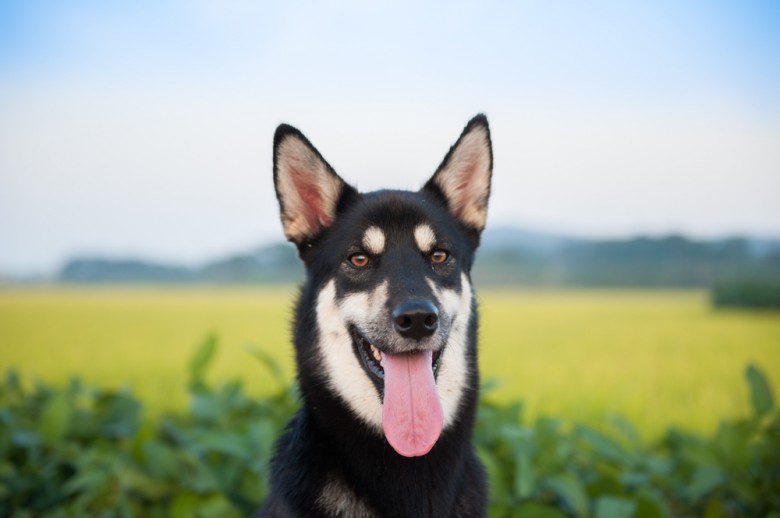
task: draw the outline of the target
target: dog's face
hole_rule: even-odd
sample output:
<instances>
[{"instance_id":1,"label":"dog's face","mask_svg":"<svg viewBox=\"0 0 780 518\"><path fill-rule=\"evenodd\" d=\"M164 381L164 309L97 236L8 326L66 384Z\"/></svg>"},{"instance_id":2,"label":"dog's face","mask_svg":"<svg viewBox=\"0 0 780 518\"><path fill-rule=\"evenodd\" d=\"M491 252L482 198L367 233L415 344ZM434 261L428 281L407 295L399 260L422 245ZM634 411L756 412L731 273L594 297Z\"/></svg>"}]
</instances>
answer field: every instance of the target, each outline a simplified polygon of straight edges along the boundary
<instances>
[{"instance_id":1,"label":"dog's face","mask_svg":"<svg viewBox=\"0 0 780 518\"><path fill-rule=\"evenodd\" d=\"M441 433L456 417L467 378L472 375L474 350L470 343L474 306L469 272L485 221L492 166L492 154L487 120L480 115L471 121L433 176L419 192L383 191L360 194L339 177L310 143L294 127L280 126L275 136L274 177L286 237L295 243L307 267L307 282L316 292L316 353L322 365L323 380L361 420L383 433L399 455L422 456L432 448Z\"/></svg>"}]
</instances>

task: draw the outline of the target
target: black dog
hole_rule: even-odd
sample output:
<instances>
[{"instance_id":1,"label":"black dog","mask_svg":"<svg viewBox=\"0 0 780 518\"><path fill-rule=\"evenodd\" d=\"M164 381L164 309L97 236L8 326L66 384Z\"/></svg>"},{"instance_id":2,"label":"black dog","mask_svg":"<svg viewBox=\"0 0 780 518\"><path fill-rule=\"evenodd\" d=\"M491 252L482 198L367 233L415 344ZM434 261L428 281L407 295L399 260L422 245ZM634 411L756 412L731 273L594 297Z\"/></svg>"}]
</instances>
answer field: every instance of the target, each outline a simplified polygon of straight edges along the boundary
<instances>
[{"instance_id":1,"label":"black dog","mask_svg":"<svg viewBox=\"0 0 780 518\"><path fill-rule=\"evenodd\" d=\"M297 302L294 337L302 406L278 444L272 466L270 494L258 516L399 517L474 517L486 515L485 474L471 444L478 392L476 337L477 314L469 273L485 222L492 169L492 153L488 121L481 114L470 121L433 176L418 192L386 190L362 194L342 180L298 129L280 125L274 137L274 179L285 235L297 248L306 268L306 279Z\"/></svg>"}]
</instances>

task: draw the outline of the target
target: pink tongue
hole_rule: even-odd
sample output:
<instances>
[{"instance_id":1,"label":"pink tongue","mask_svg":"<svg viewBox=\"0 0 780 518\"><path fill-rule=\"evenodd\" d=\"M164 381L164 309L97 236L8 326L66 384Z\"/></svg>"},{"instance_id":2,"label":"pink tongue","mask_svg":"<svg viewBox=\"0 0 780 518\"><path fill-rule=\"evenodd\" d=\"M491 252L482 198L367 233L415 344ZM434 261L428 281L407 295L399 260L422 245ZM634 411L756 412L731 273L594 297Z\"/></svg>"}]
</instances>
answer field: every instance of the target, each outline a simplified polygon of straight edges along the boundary
<instances>
[{"instance_id":1,"label":"pink tongue","mask_svg":"<svg viewBox=\"0 0 780 518\"><path fill-rule=\"evenodd\" d=\"M436 389L432 368L432 353L428 351L414 353L396 354L382 354L382 364L384 375L383 430L389 443L399 454L408 457L422 456L429 452L437 440L441 432L443 420L443 413Z\"/></svg>"}]
</instances>

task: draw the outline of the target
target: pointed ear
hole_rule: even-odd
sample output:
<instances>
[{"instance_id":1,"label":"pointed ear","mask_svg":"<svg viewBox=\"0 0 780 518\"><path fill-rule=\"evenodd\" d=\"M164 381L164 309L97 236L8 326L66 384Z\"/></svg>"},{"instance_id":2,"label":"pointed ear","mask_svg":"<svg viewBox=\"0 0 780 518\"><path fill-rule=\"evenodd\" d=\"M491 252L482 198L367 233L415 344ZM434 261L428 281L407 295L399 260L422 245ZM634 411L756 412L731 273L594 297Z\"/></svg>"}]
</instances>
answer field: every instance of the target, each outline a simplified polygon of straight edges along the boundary
<instances>
[{"instance_id":1,"label":"pointed ear","mask_svg":"<svg viewBox=\"0 0 780 518\"><path fill-rule=\"evenodd\" d=\"M346 190L355 191L341 179L299 130L283 123L277 128L274 138L274 179L276 192L280 205L281 218L286 238L300 246L331 225L336 215L338 204Z\"/></svg>"},{"instance_id":2,"label":"pointed ear","mask_svg":"<svg viewBox=\"0 0 780 518\"><path fill-rule=\"evenodd\" d=\"M487 118L481 114L474 117L467 125L456 143L452 146L434 175L422 189L440 194L444 199L451 214L464 226L479 235L485 226L492 171L492 148Z\"/></svg>"}]
</instances>

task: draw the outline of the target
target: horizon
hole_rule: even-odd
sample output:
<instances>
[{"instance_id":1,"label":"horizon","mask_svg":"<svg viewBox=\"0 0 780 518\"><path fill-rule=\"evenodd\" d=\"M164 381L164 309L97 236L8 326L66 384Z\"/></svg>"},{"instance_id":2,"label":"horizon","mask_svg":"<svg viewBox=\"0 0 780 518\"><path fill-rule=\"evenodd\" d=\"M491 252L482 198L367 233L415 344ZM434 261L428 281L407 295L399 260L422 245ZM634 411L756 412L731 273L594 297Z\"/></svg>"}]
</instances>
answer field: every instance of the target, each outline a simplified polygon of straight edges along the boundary
<instances>
[{"instance_id":1,"label":"horizon","mask_svg":"<svg viewBox=\"0 0 780 518\"><path fill-rule=\"evenodd\" d=\"M96 250L83 253L77 253L67 257L47 271L27 272L12 272L0 270L0 281L22 282L29 281L54 280L67 265L76 261L138 262L150 265L197 270L211 264L247 254L254 254L275 246L289 246L292 250L296 246L281 236L277 239L266 240L246 247L223 251L217 254L192 261L184 261L176 259L141 255L134 252L124 253L109 253ZM744 240L750 243L770 243L774 249L780 247L780 236L744 235L737 234L700 238L679 233L644 234L640 233L622 236L588 236L542 231L525 227L508 225L486 226L481 248L485 247L484 236L507 231L518 232L536 238L570 240L583 243L627 242L644 239L659 241L667 239L678 238L701 244L722 242L732 240Z\"/></svg>"},{"instance_id":2,"label":"horizon","mask_svg":"<svg viewBox=\"0 0 780 518\"><path fill-rule=\"evenodd\" d=\"M106 4L84 1L62 4L50 0L34 4L9 2L0 5L0 274L27 275L56 270L70 257L93 253L153 258L188 265L283 238L271 177L271 142L275 125L288 121L303 132L344 179L365 191L383 187L418 188L433 172L470 117L484 111L490 121L495 157L494 182L488 220L489 227L512 226L588 239L678 234L695 239L741 236L780 239L780 33L780 5L762 1L729 4L656 2L646 6L600 2L563 8L550 5L363 3L347 0L335 8L313 4L265 6L245 1Z\"/></svg>"}]
</instances>

